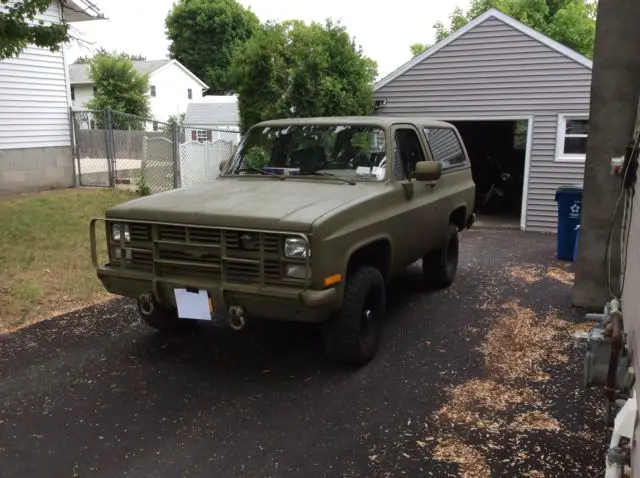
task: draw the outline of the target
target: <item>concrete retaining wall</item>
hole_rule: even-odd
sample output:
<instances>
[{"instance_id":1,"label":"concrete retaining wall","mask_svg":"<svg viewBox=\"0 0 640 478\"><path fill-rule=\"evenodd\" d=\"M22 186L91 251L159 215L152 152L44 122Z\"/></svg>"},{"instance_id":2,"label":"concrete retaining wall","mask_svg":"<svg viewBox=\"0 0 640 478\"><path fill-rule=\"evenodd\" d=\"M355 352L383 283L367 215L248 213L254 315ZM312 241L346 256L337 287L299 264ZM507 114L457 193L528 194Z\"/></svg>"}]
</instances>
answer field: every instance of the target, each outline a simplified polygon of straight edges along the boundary
<instances>
[{"instance_id":1,"label":"concrete retaining wall","mask_svg":"<svg viewBox=\"0 0 640 478\"><path fill-rule=\"evenodd\" d=\"M72 187L74 182L72 151L70 146L56 147L27 148L19 149L0 149L0 194L6 194L35 191L57 188Z\"/></svg>"}]
</instances>

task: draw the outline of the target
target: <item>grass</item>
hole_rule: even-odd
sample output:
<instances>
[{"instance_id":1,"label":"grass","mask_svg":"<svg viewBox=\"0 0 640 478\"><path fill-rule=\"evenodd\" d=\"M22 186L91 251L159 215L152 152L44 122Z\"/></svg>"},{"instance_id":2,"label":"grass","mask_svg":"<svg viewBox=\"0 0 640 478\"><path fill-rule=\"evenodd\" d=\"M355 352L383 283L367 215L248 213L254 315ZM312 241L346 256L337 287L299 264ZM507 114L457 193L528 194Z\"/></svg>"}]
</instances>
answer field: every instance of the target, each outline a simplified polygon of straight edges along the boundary
<instances>
[{"instance_id":1,"label":"grass","mask_svg":"<svg viewBox=\"0 0 640 478\"><path fill-rule=\"evenodd\" d=\"M76 189L23 195L0 199L0 332L5 332L108 298L97 278L90 259L89 220L93 217L102 216L105 210L112 206L136 197L133 193L108 189Z\"/></svg>"}]
</instances>

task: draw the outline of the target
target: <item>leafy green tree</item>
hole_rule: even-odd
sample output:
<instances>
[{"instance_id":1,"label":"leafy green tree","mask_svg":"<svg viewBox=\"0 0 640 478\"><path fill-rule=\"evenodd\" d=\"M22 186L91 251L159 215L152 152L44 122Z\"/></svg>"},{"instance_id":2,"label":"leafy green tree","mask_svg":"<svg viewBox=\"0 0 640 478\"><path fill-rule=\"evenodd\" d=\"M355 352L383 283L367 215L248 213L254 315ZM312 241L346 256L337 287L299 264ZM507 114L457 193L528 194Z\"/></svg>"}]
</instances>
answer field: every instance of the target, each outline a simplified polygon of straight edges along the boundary
<instances>
[{"instance_id":1,"label":"leafy green tree","mask_svg":"<svg viewBox=\"0 0 640 478\"><path fill-rule=\"evenodd\" d=\"M180 115L170 115L166 122L169 126L174 127L180 127L180 128L184 127L185 123L185 113L181 113Z\"/></svg>"},{"instance_id":2,"label":"leafy green tree","mask_svg":"<svg viewBox=\"0 0 640 478\"><path fill-rule=\"evenodd\" d=\"M371 113L374 103L372 87L377 73L376 62L367 58L342 26L328 21L324 24L312 23L308 25L300 21L289 21L281 23L267 23L236 50L229 75L239 96L238 101L242 131L261 120L279 118L342 115L362 115Z\"/></svg>"},{"instance_id":3,"label":"leafy green tree","mask_svg":"<svg viewBox=\"0 0 640 478\"><path fill-rule=\"evenodd\" d=\"M227 94L233 91L233 86L228 77L228 71L235 47L250 37L260 24L255 14L234 0L179 0L166 18L166 32L170 41L169 52L171 58L179 61L205 82L209 87L209 92L213 94Z\"/></svg>"},{"instance_id":4,"label":"leafy green tree","mask_svg":"<svg viewBox=\"0 0 640 478\"><path fill-rule=\"evenodd\" d=\"M63 21L59 24L52 24L48 25L41 21L34 22L35 17L39 14L46 12L52 0L22 0L9 4L9 0L0 0L1 9L0 14L0 60L12 57L18 56L25 47L31 44L54 51L58 51L61 43L69 41L69 26Z\"/></svg>"},{"instance_id":5,"label":"leafy green tree","mask_svg":"<svg viewBox=\"0 0 640 478\"><path fill-rule=\"evenodd\" d=\"M136 54L131 54L124 52L120 52L114 51L110 52L104 48L100 46L92 55L80 56L72 63L77 64L86 64L90 63L93 59L99 56L113 56L118 57L127 58L133 61L145 61L146 57L142 55Z\"/></svg>"},{"instance_id":6,"label":"leafy green tree","mask_svg":"<svg viewBox=\"0 0 640 478\"><path fill-rule=\"evenodd\" d=\"M436 40L440 41L479 16L491 8L495 8L565 45L587 56L592 57L595 38L595 30L597 2L588 0L472 0L470 7L466 13L459 8L454 9L449 19L449 27L439 21L433 26L436 31Z\"/></svg>"},{"instance_id":7,"label":"leafy green tree","mask_svg":"<svg viewBox=\"0 0 640 478\"><path fill-rule=\"evenodd\" d=\"M415 43L411 45L410 46L410 50L412 54L413 57L420 55L420 54L429 49L432 45L421 43Z\"/></svg>"},{"instance_id":8,"label":"leafy green tree","mask_svg":"<svg viewBox=\"0 0 640 478\"><path fill-rule=\"evenodd\" d=\"M150 116L150 109L148 92L149 88L149 82L148 75L142 75L136 71L131 60L125 58L113 56L97 56L89 64L90 77L96 89L93 97L86 105L87 109L96 110L110 109L116 112L145 117ZM113 124L116 129L140 128L140 119L123 117Z\"/></svg>"}]
</instances>

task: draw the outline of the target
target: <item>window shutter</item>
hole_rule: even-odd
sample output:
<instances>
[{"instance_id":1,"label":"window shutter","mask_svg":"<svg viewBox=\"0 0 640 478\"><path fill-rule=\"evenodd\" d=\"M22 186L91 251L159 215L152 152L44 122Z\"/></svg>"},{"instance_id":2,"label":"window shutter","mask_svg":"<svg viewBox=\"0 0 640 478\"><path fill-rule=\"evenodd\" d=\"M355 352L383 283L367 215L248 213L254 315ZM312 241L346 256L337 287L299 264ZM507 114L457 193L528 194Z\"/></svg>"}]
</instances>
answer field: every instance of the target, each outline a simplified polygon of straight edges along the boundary
<instances>
[{"instance_id":1,"label":"window shutter","mask_svg":"<svg viewBox=\"0 0 640 478\"><path fill-rule=\"evenodd\" d=\"M207 135L207 141L211 142L212 140L212 131L210 130L208 130L206 131Z\"/></svg>"},{"instance_id":2,"label":"window shutter","mask_svg":"<svg viewBox=\"0 0 640 478\"><path fill-rule=\"evenodd\" d=\"M191 130L191 137L192 141L196 141L197 139L197 134L196 130Z\"/></svg>"}]
</instances>

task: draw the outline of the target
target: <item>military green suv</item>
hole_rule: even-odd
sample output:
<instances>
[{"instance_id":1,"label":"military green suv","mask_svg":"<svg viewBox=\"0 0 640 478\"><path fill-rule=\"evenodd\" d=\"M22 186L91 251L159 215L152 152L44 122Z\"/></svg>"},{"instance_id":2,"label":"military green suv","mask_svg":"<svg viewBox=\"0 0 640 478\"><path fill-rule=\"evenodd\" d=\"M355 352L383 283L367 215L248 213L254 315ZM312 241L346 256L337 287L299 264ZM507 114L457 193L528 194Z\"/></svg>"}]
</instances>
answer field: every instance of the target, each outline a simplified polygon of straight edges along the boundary
<instances>
[{"instance_id":1,"label":"military green suv","mask_svg":"<svg viewBox=\"0 0 640 478\"><path fill-rule=\"evenodd\" d=\"M91 221L92 256L98 275L108 292L137 299L140 316L150 327L170 332L193 320L214 321L238 330L251 320L266 319L322 323L327 353L331 358L354 364L366 364L377 351L385 308L385 288L392 277L421 258L426 284L440 289L453 283L458 263L458 232L472 225L475 188L466 151L458 131L450 124L429 119L374 117L330 117L265 121L249 129L233 155L221 164L219 177L210 184L166 192L129 201L108 210L105 217ZM107 263L97 262L97 223L104 222L109 255Z\"/></svg>"}]
</instances>

